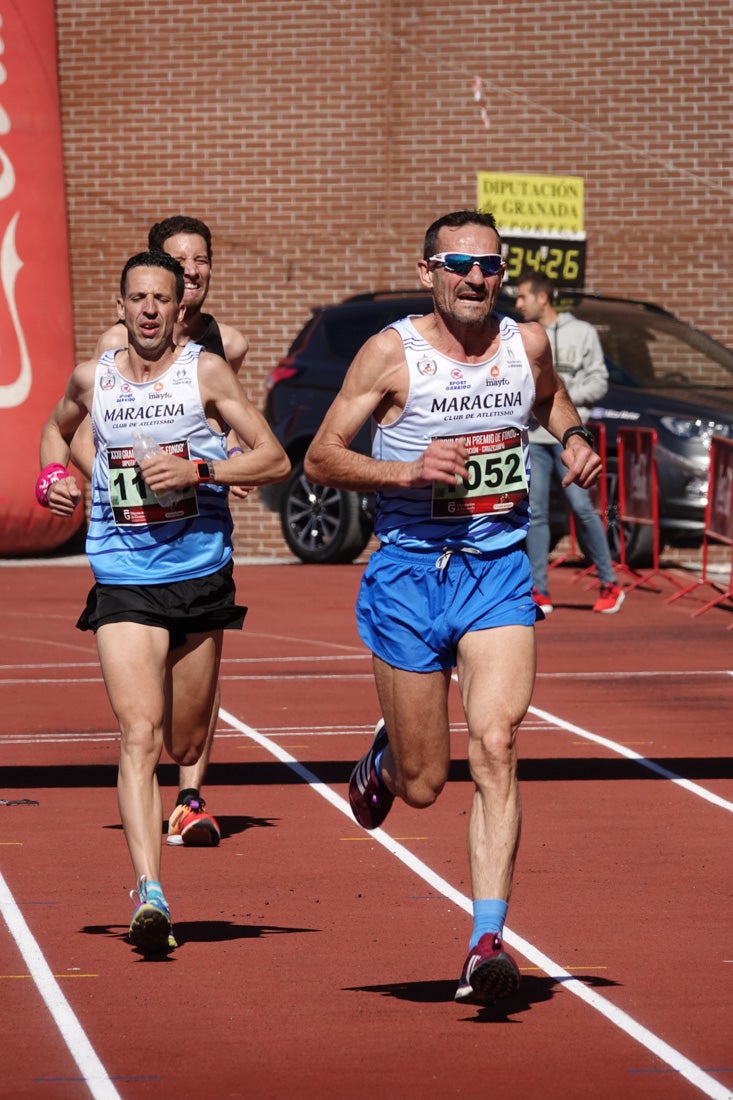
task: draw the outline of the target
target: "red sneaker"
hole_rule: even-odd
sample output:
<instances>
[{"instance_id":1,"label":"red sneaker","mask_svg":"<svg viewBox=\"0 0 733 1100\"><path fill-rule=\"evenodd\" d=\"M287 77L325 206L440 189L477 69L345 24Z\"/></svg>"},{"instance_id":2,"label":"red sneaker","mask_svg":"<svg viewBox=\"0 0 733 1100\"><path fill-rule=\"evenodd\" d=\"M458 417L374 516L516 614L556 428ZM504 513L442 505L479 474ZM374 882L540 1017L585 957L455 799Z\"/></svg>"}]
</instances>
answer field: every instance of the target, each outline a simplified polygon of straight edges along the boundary
<instances>
[{"instance_id":1,"label":"red sneaker","mask_svg":"<svg viewBox=\"0 0 733 1100\"><path fill-rule=\"evenodd\" d=\"M625 599L625 593L618 584L601 584L599 597L593 608L593 611L608 614L613 614L618 612Z\"/></svg>"},{"instance_id":2,"label":"red sneaker","mask_svg":"<svg viewBox=\"0 0 733 1100\"><path fill-rule=\"evenodd\" d=\"M217 846L220 841L220 831L217 821L205 811L204 799L187 796L185 802L176 805L170 815L168 826L167 844L172 845L201 846Z\"/></svg>"},{"instance_id":3,"label":"red sneaker","mask_svg":"<svg viewBox=\"0 0 733 1100\"><path fill-rule=\"evenodd\" d=\"M374 739L371 748L361 759L354 768L350 778L348 791L351 808L356 821L364 828L371 830L380 826L386 817L394 801L394 796L378 776L374 768L374 759L388 746L388 738L383 718L379 720L375 729Z\"/></svg>"},{"instance_id":4,"label":"red sneaker","mask_svg":"<svg viewBox=\"0 0 733 1100\"><path fill-rule=\"evenodd\" d=\"M533 601L544 613L546 615L552 612L554 608L548 595L542 593L537 588L533 588Z\"/></svg>"},{"instance_id":5,"label":"red sneaker","mask_svg":"<svg viewBox=\"0 0 733 1100\"><path fill-rule=\"evenodd\" d=\"M467 957L454 998L456 1002L488 1006L498 999L512 996L518 988L521 976L516 962L504 949L503 941L499 935L494 933L488 933L483 935Z\"/></svg>"}]
</instances>

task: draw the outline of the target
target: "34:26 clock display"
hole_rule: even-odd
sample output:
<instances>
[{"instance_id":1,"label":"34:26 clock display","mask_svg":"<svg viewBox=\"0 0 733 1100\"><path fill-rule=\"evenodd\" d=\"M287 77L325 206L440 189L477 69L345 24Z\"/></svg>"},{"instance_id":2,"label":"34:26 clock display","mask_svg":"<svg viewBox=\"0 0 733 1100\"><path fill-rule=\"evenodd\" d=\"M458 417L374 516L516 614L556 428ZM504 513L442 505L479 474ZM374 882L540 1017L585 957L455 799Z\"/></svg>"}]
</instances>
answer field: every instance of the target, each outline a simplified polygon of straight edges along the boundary
<instances>
[{"instance_id":1,"label":"34:26 clock display","mask_svg":"<svg viewBox=\"0 0 733 1100\"><path fill-rule=\"evenodd\" d=\"M529 271L541 272L564 287L583 288L585 279L585 241L561 239L510 238L504 240L502 249L506 265L505 284L516 284L523 272Z\"/></svg>"}]
</instances>

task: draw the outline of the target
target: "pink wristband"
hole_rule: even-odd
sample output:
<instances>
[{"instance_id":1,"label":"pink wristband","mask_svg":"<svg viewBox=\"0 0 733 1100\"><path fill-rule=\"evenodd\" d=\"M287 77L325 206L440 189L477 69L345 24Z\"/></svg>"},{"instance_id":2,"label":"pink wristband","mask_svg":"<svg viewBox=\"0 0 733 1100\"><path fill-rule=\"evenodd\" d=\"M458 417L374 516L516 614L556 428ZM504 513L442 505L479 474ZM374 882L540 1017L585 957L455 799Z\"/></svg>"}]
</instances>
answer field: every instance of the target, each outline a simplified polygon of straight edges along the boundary
<instances>
[{"instance_id":1,"label":"pink wristband","mask_svg":"<svg viewBox=\"0 0 733 1100\"><path fill-rule=\"evenodd\" d=\"M41 506L48 507L48 491L53 484L70 476L69 471L62 465L58 463L51 463L42 470L37 480L35 488L36 499Z\"/></svg>"}]
</instances>

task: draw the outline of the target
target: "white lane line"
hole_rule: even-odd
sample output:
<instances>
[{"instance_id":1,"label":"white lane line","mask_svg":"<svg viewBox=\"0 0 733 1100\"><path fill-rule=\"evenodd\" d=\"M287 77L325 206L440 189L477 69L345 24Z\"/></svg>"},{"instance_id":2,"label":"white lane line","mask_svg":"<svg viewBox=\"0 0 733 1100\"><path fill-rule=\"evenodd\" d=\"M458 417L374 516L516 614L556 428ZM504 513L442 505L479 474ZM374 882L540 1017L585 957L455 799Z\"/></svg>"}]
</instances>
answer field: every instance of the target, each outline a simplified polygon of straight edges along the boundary
<instances>
[{"instance_id":1,"label":"white lane line","mask_svg":"<svg viewBox=\"0 0 733 1100\"><path fill-rule=\"evenodd\" d=\"M361 654L357 653L344 655L320 654L309 656L266 657L244 657L240 658L224 657L221 662L221 667L229 665L254 664L264 664L271 665L276 664L317 663L326 661L330 664L335 662L365 659L371 659L371 653ZM6 664L0 664L0 670L43 669L56 669L99 668L99 659L88 661L62 662L33 662ZM14 643L19 639L13 638Z\"/></svg>"},{"instance_id":2,"label":"white lane line","mask_svg":"<svg viewBox=\"0 0 733 1100\"><path fill-rule=\"evenodd\" d=\"M37 677L31 678L4 678L0 679L0 686L12 686L23 685L30 686L35 685L52 684L57 686L96 683L103 683L102 675L93 677L55 678L57 677L41 678Z\"/></svg>"},{"instance_id":3,"label":"white lane line","mask_svg":"<svg viewBox=\"0 0 733 1100\"><path fill-rule=\"evenodd\" d=\"M69 1051L93 1097L97 1100L121 1100L120 1095L108 1075L54 977L36 941L30 931L3 877L0 872L0 910L12 937L26 964L30 974L57 1026Z\"/></svg>"},{"instance_id":4,"label":"white lane line","mask_svg":"<svg viewBox=\"0 0 733 1100\"><path fill-rule=\"evenodd\" d=\"M507 943L564 988L581 999L678 1073L712 1100L733 1100L733 1093L689 1059L630 1016L574 977L527 941L507 928L504 937ZM222 708L219 716L268 751L297 774L317 793L354 823L348 802L319 780L317 776L275 742L264 736ZM376 829L368 834L430 886L468 913L472 914L472 902L382 829Z\"/></svg>"},{"instance_id":5,"label":"white lane line","mask_svg":"<svg viewBox=\"0 0 733 1100\"><path fill-rule=\"evenodd\" d=\"M601 673L596 670L587 671L537 672L536 681L542 681L559 679L566 681L598 680L600 675L605 680L655 679L668 678L673 680L702 678L733 677L733 670L721 668L698 670L685 669L653 670L605 670ZM326 654L254 657L223 657L221 664L222 669L235 665L257 665L264 664L273 668L285 665L349 662L371 659L371 654L358 652L337 655ZM70 669L99 668L99 660L93 659L63 662L56 661L0 663L0 671L12 671L50 669ZM330 677L330 673L313 672L313 678ZM279 678L284 674L280 671L274 671L268 678ZM68 677L58 682L75 682L75 677ZM12 637L13 644L17 643L18 637ZM36 640L30 639L36 645L41 644ZM26 682L35 682L29 678ZM62 644L68 649L67 643Z\"/></svg>"},{"instance_id":6,"label":"white lane line","mask_svg":"<svg viewBox=\"0 0 733 1100\"><path fill-rule=\"evenodd\" d=\"M729 812L733 812L733 803L716 795L698 784L684 778L620 743L592 733L585 729L568 722L546 711L530 706L529 713L551 724L604 747L617 754L633 761L695 795Z\"/></svg>"},{"instance_id":7,"label":"white lane line","mask_svg":"<svg viewBox=\"0 0 733 1100\"><path fill-rule=\"evenodd\" d=\"M106 743L119 742L119 731L98 731L87 733L72 731L59 731L54 734L14 734L8 735L0 734L0 749L12 745L35 745L81 743ZM290 738L297 736L300 740L309 738L356 736L363 737L373 731L373 723L359 727L345 727L341 726L325 727L309 727L306 731L301 727L273 727L266 730L269 736ZM242 734L238 731L216 728L216 740L231 740L242 743Z\"/></svg>"},{"instance_id":8,"label":"white lane line","mask_svg":"<svg viewBox=\"0 0 733 1100\"><path fill-rule=\"evenodd\" d=\"M289 671L285 673L278 670L268 673L254 671L250 673L235 673L223 669L219 677L222 682L280 682L285 678L289 682L301 681L366 680L374 679L372 671L320 673L305 671L295 673ZM24 685L28 686L52 684L59 687L104 682L99 675L86 677L74 676L0 676L0 687ZM683 676L712 677L724 677L728 679L733 673L723 670L714 672L680 673L626 673L602 674L607 679L618 677L624 680L658 678L662 676L672 679ZM591 679L598 680L598 673L562 674L539 674L535 677L539 681L561 677L565 681ZM50 664L45 666L0 666L17 672L23 668L42 667L50 668L73 667ZM272 665L293 663L284 658L281 662L267 662ZM94 667L95 663L91 662L77 667Z\"/></svg>"}]
</instances>

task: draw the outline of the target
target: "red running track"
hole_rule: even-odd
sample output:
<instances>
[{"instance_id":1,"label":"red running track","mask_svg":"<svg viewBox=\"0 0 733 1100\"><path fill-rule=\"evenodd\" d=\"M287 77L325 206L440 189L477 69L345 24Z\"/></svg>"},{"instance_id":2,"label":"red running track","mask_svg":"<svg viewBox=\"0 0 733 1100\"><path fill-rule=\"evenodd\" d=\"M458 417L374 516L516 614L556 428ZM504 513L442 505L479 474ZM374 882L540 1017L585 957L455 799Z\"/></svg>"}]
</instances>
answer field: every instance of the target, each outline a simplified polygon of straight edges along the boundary
<instances>
[{"instance_id":1,"label":"red running track","mask_svg":"<svg viewBox=\"0 0 733 1100\"><path fill-rule=\"evenodd\" d=\"M398 803L381 831L370 836L353 823L344 801L349 771L368 744L377 712L369 659L355 632L353 606L362 567L236 566L239 595L251 607L243 634L226 638L220 725L205 793L226 837L215 851L165 847L162 874L181 946L167 961L144 960L125 941L133 882L115 800L117 741L91 638L73 629L91 579L87 565L11 564L0 567L0 796L0 814L0 989L3 1008L2 1096L59 1100L188 1096L373 1100L493 1095L514 1098L733 1098L731 883L733 768L730 755L732 670L730 614L723 606L694 619L695 597L666 604L667 594L635 589L617 616L592 615L593 594L571 568L552 571L556 611L538 628L539 670L533 705L519 736L524 829L506 935L524 972L520 996L500 1010L459 1007L452 999L471 930L465 835L471 791L465 764L466 737L457 689L452 699L454 758L451 780L435 807L421 814ZM176 771L165 761L160 770L165 807L172 808Z\"/></svg>"}]
</instances>

